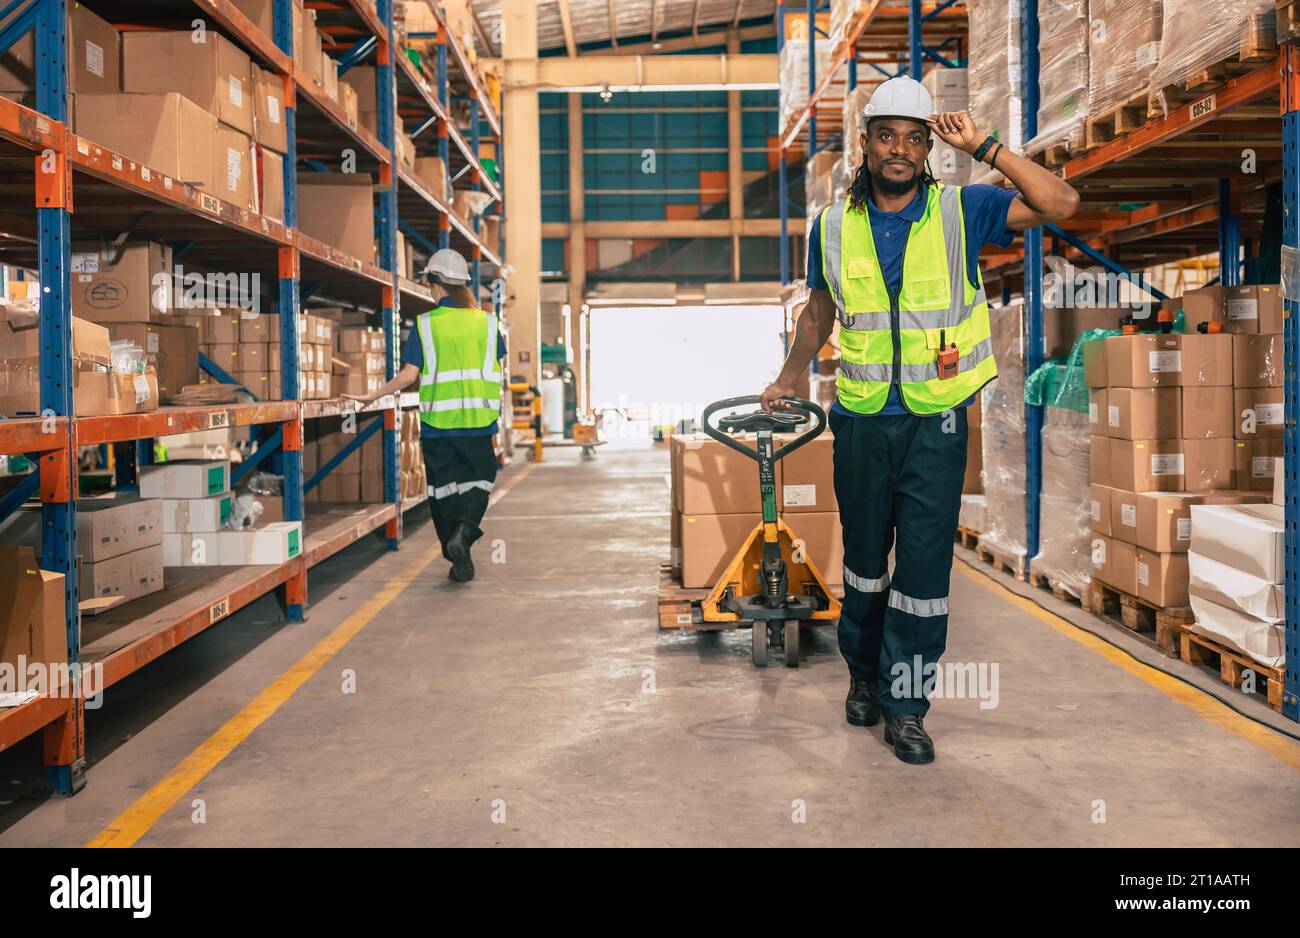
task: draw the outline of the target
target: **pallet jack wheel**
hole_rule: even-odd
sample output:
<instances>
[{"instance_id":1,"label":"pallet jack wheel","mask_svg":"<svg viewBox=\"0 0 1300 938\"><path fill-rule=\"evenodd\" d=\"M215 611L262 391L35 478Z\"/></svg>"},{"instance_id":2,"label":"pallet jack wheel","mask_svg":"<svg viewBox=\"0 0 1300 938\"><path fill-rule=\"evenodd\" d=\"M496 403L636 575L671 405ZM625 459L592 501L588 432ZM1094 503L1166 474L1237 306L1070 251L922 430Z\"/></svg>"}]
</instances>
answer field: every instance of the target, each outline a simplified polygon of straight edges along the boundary
<instances>
[{"instance_id":1,"label":"pallet jack wheel","mask_svg":"<svg viewBox=\"0 0 1300 938\"><path fill-rule=\"evenodd\" d=\"M768 631L766 622L754 622L751 629L751 646L752 660L755 667L763 668L767 667L768 647Z\"/></svg>"},{"instance_id":2,"label":"pallet jack wheel","mask_svg":"<svg viewBox=\"0 0 1300 938\"><path fill-rule=\"evenodd\" d=\"M784 663L788 667L798 667L800 658L800 622L796 620L787 620L783 626Z\"/></svg>"}]
</instances>

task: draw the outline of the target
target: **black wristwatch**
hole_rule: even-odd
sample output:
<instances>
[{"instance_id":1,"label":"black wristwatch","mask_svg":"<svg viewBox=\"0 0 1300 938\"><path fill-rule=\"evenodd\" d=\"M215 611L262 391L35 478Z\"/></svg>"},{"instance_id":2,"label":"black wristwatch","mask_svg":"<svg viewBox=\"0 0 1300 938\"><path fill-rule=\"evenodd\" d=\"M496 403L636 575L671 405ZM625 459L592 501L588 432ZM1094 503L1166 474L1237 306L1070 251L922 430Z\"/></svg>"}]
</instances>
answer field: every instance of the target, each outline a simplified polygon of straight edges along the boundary
<instances>
[{"instance_id":1,"label":"black wristwatch","mask_svg":"<svg viewBox=\"0 0 1300 938\"><path fill-rule=\"evenodd\" d=\"M982 162L989 151L997 142L994 136L989 134L983 142L972 155L973 159L977 162Z\"/></svg>"}]
</instances>

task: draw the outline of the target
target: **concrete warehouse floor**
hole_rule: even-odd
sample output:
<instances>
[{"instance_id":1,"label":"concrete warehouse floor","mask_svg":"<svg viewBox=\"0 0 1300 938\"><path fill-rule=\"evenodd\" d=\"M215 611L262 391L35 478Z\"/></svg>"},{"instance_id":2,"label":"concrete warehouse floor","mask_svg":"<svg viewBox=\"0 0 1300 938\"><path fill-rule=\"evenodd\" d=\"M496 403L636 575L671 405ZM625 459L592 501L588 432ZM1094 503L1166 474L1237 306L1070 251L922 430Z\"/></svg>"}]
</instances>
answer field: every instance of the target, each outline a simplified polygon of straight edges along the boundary
<instances>
[{"instance_id":1,"label":"concrete warehouse floor","mask_svg":"<svg viewBox=\"0 0 1300 938\"><path fill-rule=\"evenodd\" d=\"M313 571L310 622L282 626L269 596L107 692L105 708L88 717L89 783L74 799L27 796L39 738L0 756L0 782L10 793L0 811L0 846L138 842L142 846L321 845L1256 845L1300 842L1300 744L1236 715L1198 690L1155 673L958 562L953 575L949 660L999 663L1000 706L983 711L976 700L937 700L928 721L940 754L932 767L904 766L881 741L881 727L861 730L843 722L845 672L830 631L824 629L800 668L757 671L749 664L748 634L658 633L655 611L657 567L667 550L667 450L606 448L594 462L580 462L574 451L553 451L543 465L504 472L478 555L479 580L465 588L448 582L425 515L395 556L371 538ZM342 693L345 669L355 673L356 693ZM489 562L494 539L506 562Z\"/></svg>"}]
</instances>

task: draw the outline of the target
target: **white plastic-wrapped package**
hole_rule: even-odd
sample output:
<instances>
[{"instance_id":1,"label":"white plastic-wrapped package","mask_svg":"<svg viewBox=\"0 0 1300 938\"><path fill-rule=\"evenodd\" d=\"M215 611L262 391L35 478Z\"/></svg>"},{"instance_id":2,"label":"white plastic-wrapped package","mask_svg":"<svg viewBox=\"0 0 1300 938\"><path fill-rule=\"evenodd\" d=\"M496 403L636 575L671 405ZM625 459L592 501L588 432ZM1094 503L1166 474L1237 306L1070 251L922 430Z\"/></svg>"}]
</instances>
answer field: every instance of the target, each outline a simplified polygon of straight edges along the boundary
<instances>
[{"instance_id":1,"label":"white plastic-wrapped package","mask_svg":"<svg viewBox=\"0 0 1300 938\"><path fill-rule=\"evenodd\" d=\"M868 85L858 85L846 94L843 108L844 148L846 168L851 172L855 172L862 158L861 135L864 129L864 123L862 119L862 111L869 102L874 86Z\"/></svg>"},{"instance_id":2,"label":"white plastic-wrapped package","mask_svg":"<svg viewBox=\"0 0 1300 938\"><path fill-rule=\"evenodd\" d=\"M1021 0L968 0L970 48L968 71L970 109L977 126L1014 151L1021 151L1023 144L1020 22ZM982 164L972 169L972 183L1001 179L1001 174Z\"/></svg>"},{"instance_id":3,"label":"white plastic-wrapped package","mask_svg":"<svg viewBox=\"0 0 1300 938\"><path fill-rule=\"evenodd\" d=\"M1088 109L1090 117L1098 117L1138 97L1145 106L1145 97L1161 55L1162 9L1161 0L1089 0L1088 60L1089 64Z\"/></svg>"},{"instance_id":4,"label":"white plastic-wrapped package","mask_svg":"<svg viewBox=\"0 0 1300 938\"><path fill-rule=\"evenodd\" d=\"M1039 551L1032 561L1032 570L1048 577L1074 596L1081 597L1091 580L1091 526L1089 481L1090 463L1090 443L1087 414L1049 405L1045 410L1043 433L1039 533Z\"/></svg>"},{"instance_id":5,"label":"white plastic-wrapped package","mask_svg":"<svg viewBox=\"0 0 1300 938\"><path fill-rule=\"evenodd\" d=\"M1159 61L1152 77L1152 99L1167 111L1168 105L1163 96L1163 90L1170 85L1184 86L1194 74L1228 59L1236 59L1244 44L1254 48L1270 48L1276 44L1275 29L1274 0L1163 0L1163 32L1160 43Z\"/></svg>"},{"instance_id":6,"label":"white plastic-wrapped package","mask_svg":"<svg viewBox=\"0 0 1300 938\"><path fill-rule=\"evenodd\" d=\"M795 115L806 107L809 99L809 74L808 41L799 39L787 39L779 55L779 104L780 128L786 128ZM816 44L816 78L819 83L830 67L833 45L829 40L817 39Z\"/></svg>"},{"instance_id":7,"label":"white plastic-wrapped package","mask_svg":"<svg viewBox=\"0 0 1300 938\"><path fill-rule=\"evenodd\" d=\"M963 494L961 498L961 506L959 514L959 525L969 531L982 533L986 527L987 511L987 496L983 494Z\"/></svg>"},{"instance_id":8,"label":"white plastic-wrapped package","mask_svg":"<svg viewBox=\"0 0 1300 938\"><path fill-rule=\"evenodd\" d=\"M979 542L1002 554L1023 558L1026 552L1026 466L1023 343L1022 336L1022 304L1018 301L1007 306L990 309L991 340L1000 376L981 391L982 426L983 485L986 498L986 528Z\"/></svg>"},{"instance_id":9,"label":"white plastic-wrapped package","mask_svg":"<svg viewBox=\"0 0 1300 938\"><path fill-rule=\"evenodd\" d=\"M1088 112L1088 0L1040 0L1038 8L1040 78L1036 136L1026 143L1026 153L1037 153L1059 144L1073 151L1083 148L1084 125Z\"/></svg>"}]
</instances>

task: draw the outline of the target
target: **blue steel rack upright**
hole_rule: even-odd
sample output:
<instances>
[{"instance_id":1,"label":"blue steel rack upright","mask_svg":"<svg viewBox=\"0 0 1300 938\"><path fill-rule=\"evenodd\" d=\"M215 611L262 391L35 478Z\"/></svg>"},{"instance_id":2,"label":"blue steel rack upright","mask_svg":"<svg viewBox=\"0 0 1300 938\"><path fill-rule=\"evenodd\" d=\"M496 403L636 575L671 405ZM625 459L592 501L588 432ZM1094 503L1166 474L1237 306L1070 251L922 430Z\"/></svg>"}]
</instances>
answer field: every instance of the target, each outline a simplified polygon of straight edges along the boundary
<instances>
[{"instance_id":1,"label":"blue steel rack upright","mask_svg":"<svg viewBox=\"0 0 1300 938\"><path fill-rule=\"evenodd\" d=\"M275 0L269 36L226 0L178 0L176 4L205 17L283 81L287 143L284 165L284 220L278 223L188 187L73 134L68 126L68 0L18 0L7 5L0 52L32 31L39 68L35 77L35 111L0 97L0 136L31 151L35 169L35 265L40 275L40 417L0 420L0 453L33 455L39 470L0 501L0 519L33 495L42 505L42 568L64 575L68 665L92 662L103 667L103 686L110 686L261 596L283 586L282 605L291 622L305 618L308 569L381 526L390 550L399 546L402 512L423 499L400 499L396 396L362 409L372 420L337 458L304 481L302 454L306 420L342 415L354 408L339 400L301 400L297 324L308 298L329 286L365 310L375 289L387 348L386 375L397 368L400 300L406 298L418 313L427 308L430 291L402 277L396 263L399 227L425 241L419 226L437 227L443 244L454 229L460 247L501 269L501 257L481 244L476 226L451 216L450 204L432 198L417 201L431 212L405 227L398 216L399 173L396 168L396 74L412 77L415 71L395 44L392 0L340 0L322 12L340 35L362 36L352 50L359 58L376 55L378 135L357 127L294 66L292 0ZM247 239L239 255L275 280L280 323L281 401L206 407L169 407L130 415L76 418L73 398L70 282L74 171L126 201L139 214L167 213L200 241L219 227ZM98 647L87 653L78 610L76 520L77 446L107 444L120 454L119 483L133 483L139 440L224 426L266 429L253 455L231 481L274 454L284 477L284 518L306 522L302 555L282 565L199 569L203 576L190 583L185 568L167 568L182 588L178 597L165 591L141 599L167 603L149 609L149 629L116 642L110 629L136 622L133 600L95 619ZM305 101L315 126L368 154L378 166L378 265L354 258L297 231L297 165L319 162L298 150ZM85 785L84 701L59 687L20 706L0 709L0 749L42 730L50 790L69 795ZM382 425L385 501L342 515L307 516L304 493ZM467 70L469 59L443 27L438 87L419 92L432 104L444 155L449 137L476 184L486 178L478 161L477 121L472 151L439 100L447 100L446 50L450 44L458 70ZM482 100L478 77L466 73L475 117L483 116L501 139L499 118ZM312 283L303 286L304 263L312 264ZM499 200L499 189L487 180L483 185Z\"/></svg>"}]
</instances>

